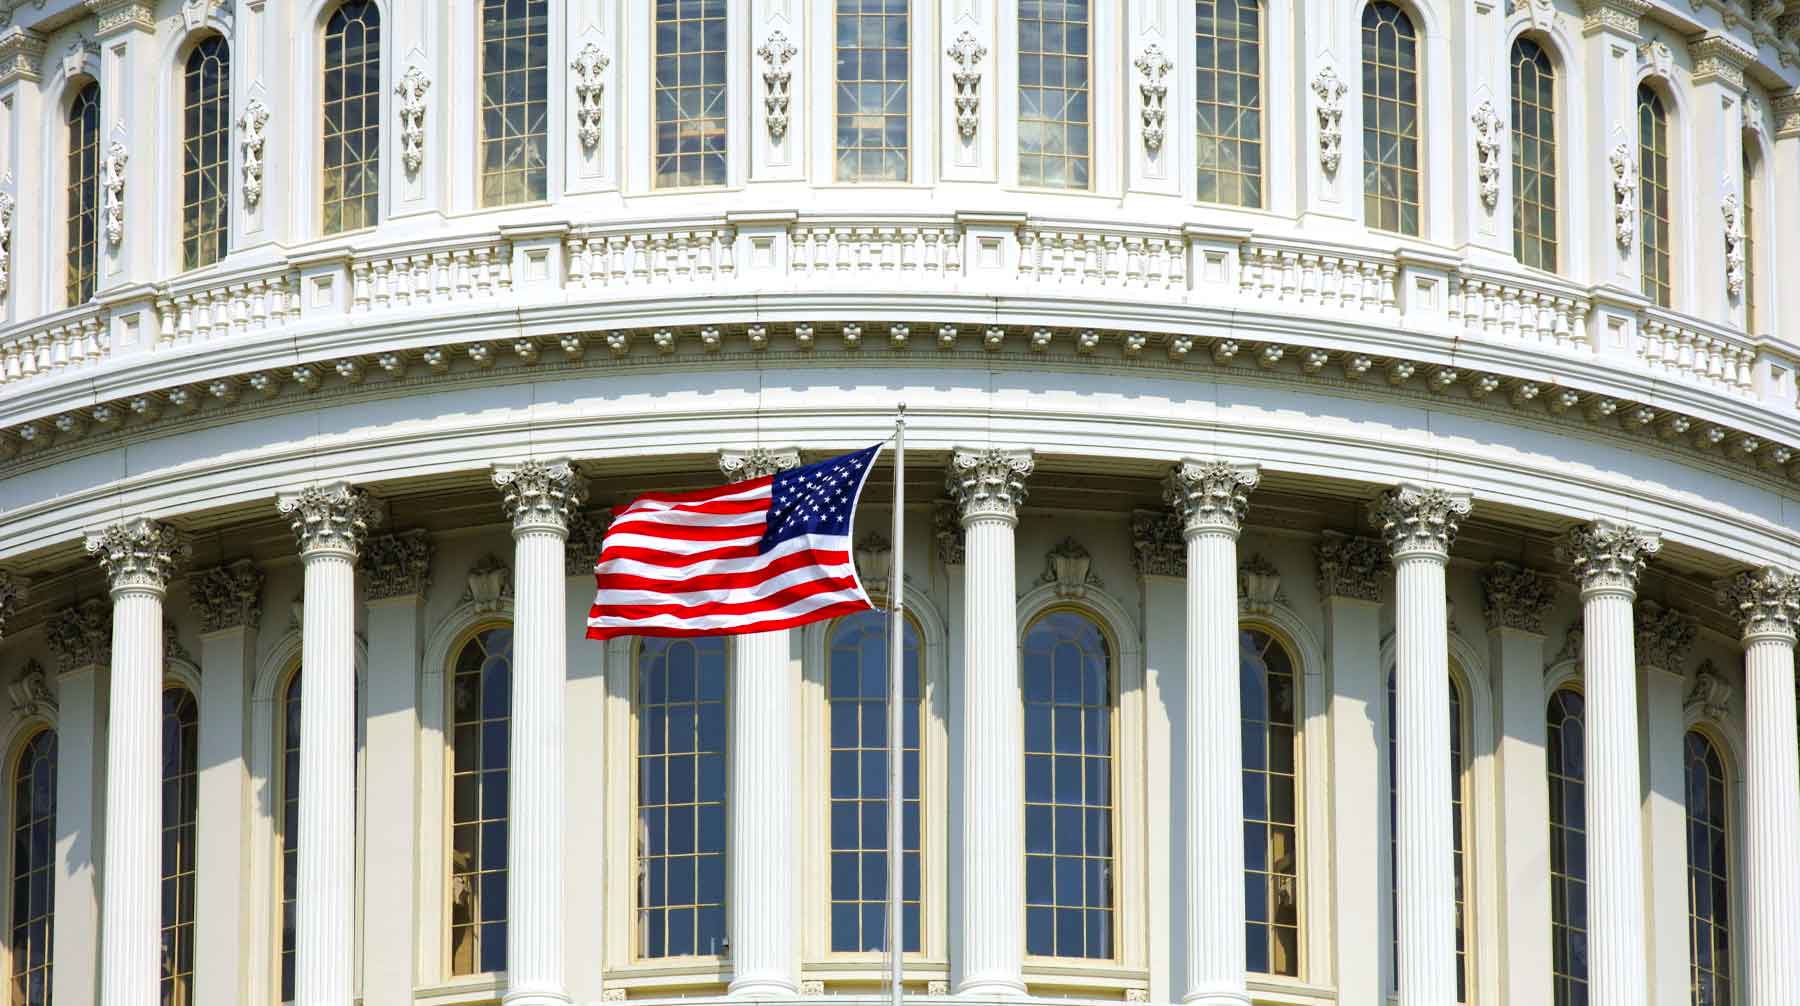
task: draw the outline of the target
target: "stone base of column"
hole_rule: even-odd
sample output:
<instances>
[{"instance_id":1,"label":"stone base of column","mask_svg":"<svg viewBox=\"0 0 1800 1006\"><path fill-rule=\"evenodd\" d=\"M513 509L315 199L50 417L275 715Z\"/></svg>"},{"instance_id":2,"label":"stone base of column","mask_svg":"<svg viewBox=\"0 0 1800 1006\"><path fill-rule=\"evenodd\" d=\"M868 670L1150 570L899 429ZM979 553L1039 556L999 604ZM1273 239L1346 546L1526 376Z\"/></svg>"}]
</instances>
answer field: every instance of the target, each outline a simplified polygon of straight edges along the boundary
<instances>
[{"instance_id":1,"label":"stone base of column","mask_svg":"<svg viewBox=\"0 0 1800 1006\"><path fill-rule=\"evenodd\" d=\"M566 995L554 992L535 990L508 990L501 999L503 1006L572 1006L572 999Z\"/></svg>"},{"instance_id":2,"label":"stone base of column","mask_svg":"<svg viewBox=\"0 0 1800 1006\"><path fill-rule=\"evenodd\" d=\"M730 998L755 1000L788 999L797 998L798 990L794 983L771 977L749 977L742 979L734 979L728 987L727 994Z\"/></svg>"},{"instance_id":3,"label":"stone base of column","mask_svg":"<svg viewBox=\"0 0 1800 1006\"><path fill-rule=\"evenodd\" d=\"M1025 997L1028 993L1023 982L1015 983L1001 979L978 978L967 981L956 988L957 997L990 997L1010 999Z\"/></svg>"},{"instance_id":4,"label":"stone base of column","mask_svg":"<svg viewBox=\"0 0 1800 1006\"><path fill-rule=\"evenodd\" d=\"M1247 991L1239 989L1204 989L1189 994L1182 999L1182 1003L1193 1004L1197 1006L1250 1006L1251 1000Z\"/></svg>"}]
</instances>

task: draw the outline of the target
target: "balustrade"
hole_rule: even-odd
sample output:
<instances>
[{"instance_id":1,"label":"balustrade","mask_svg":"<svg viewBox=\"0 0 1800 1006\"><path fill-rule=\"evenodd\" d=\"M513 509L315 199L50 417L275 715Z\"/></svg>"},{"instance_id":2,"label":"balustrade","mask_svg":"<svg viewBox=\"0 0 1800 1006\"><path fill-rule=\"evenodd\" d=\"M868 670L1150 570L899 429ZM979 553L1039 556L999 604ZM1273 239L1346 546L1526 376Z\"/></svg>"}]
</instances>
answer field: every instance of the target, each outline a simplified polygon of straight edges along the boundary
<instances>
[{"instance_id":1,"label":"balustrade","mask_svg":"<svg viewBox=\"0 0 1800 1006\"><path fill-rule=\"evenodd\" d=\"M1640 315L1641 340L1639 346L1639 356L1651 370L1686 382L1719 388L1733 394L1748 396L1752 394L1752 368L1756 355L1753 347L1721 332L1701 330L1692 323L1659 310L1645 310Z\"/></svg>"},{"instance_id":2,"label":"balustrade","mask_svg":"<svg viewBox=\"0 0 1800 1006\"><path fill-rule=\"evenodd\" d=\"M619 229L585 228L565 239L565 249L569 262L569 286L577 290L686 284L709 285L730 280L737 274L733 246L734 228L722 222L686 226Z\"/></svg>"},{"instance_id":3,"label":"balustrade","mask_svg":"<svg viewBox=\"0 0 1800 1006\"><path fill-rule=\"evenodd\" d=\"M1398 266L1393 259L1322 251L1307 246L1246 242L1240 249L1239 295L1246 301L1279 305L1283 307L1330 308L1362 313L1391 313L1396 311Z\"/></svg>"},{"instance_id":4,"label":"balustrade","mask_svg":"<svg viewBox=\"0 0 1800 1006\"><path fill-rule=\"evenodd\" d=\"M1185 291L1188 285L1186 237L1175 231L1121 231L1029 224L1018 229L1020 281L1067 286L1094 286L1110 290Z\"/></svg>"},{"instance_id":5,"label":"balustrade","mask_svg":"<svg viewBox=\"0 0 1800 1006\"><path fill-rule=\"evenodd\" d=\"M919 278L960 276L962 269L960 238L956 226L951 222L860 225L803 222L795 225L791 230L789 268L796 279L812 276L856 277L910 282Z\"/></svg>"},{"instance_id":6,"label":"balustrade","mask_svg":"<svg viewBox=\"0 0 1800 1006\"><path fill-rule=\"evenodd\" d=\"M1448 311L1452 325L1474 335L1501 340L1520 340L1549 348L1586 353L1594 352L1587 325L1591 302L1573 290L1543 285L1528 285L1511 278L1484 274L1464 269L1450 276Z\"/></svg>"}]
</instances>

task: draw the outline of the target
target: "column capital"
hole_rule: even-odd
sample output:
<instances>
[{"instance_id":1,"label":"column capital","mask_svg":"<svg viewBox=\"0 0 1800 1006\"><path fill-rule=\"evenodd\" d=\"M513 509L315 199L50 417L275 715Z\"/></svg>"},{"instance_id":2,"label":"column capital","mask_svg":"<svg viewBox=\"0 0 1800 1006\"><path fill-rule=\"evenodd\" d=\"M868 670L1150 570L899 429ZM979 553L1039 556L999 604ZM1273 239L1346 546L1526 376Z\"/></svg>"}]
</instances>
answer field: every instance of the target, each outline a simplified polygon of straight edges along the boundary
<instances>
[{"instance_id":1,"label":"column capital","mask_svg":"<svg viewBox=\"0 0 1800 1006\"><path fill-rule=\"evenodd\" d=\"M19 80L36 83L41 80L43 60L46 49L46 40L43 35L30 29L15 25L0 32L0 87Z\"/></svg>"},{"instance_id":2,"label":"column capital","mask_svg":"<svg viewBox=\"0 0 1800 1006\"><path fill-rule=\"evenodd\" d=\"M96 36L103 38L120 31L131 30L154 32L155 26L154 5L144 0L86 0L86 7L96 15Z\"/></svg>"},{"instance_id":3,"label":"column capital","mask_svg":"<svg viewBox=\"0 0 1800 1006\"><path fill-rule=\"evenodd\" d=\"M610 523L610 515L577 510L571 516L565 546L565 576L590 575L594 573L606 530Z\"/></svg>"},{"instance_id":4,"label":"column capital","mask_svg":"<svg viewBox=\"0 0 1800 1006\"><path fill-rule=\"evenodd\" d=\"M29 597L29 579L8 569L0 568L0 638L4 638L5 624L16 610L18 604Z\"/></svg>"},{"instance_id":5,"label":"column capital","mask_svg":"<svg viewBox=\"0 0 1800 1006\"><path fill-rule=\"evenodd\" d=\"M771 476L800 465L800 456L797 448L776 448L758 446L746 449L727 449L719 451L718 462L721 473L731 481L736 482Z\"/></svg>"},{"instance_id":6,"label":"column capital","mask_svg":"<svg viewBox=\"0 0 1800 1006\"><path fill-rule=\"evenodd\" d=\"M1639 35L1640 19L1651 10L1651 4L1645 0L1580 0L1583 14L1583 34L1607 31L1634 39Z\"/></svg>"},{"instance_id":7,"label":"column capital","mask_svg":"<svg viewBox=\"0 0 1800 1006\"><path fill-rule=\"evenodd\" d=\"M1372 602L1380 599L1380 579L1391 567L1391 551L1378 539L1347 535L1333 531L1324 531L1315 550L1318 569L1318 587L1322 597L1341 597Z\"/></svg>"},{"instance_id":8,"label":"column capital","mask_svg":"<svg viewBox=\"0 0 1800 1006\"><path fill-rule=\"evenodd\" d=\"M1667 609L1652 601L1639 601L1634 614L1634 650L1639 666L1653 668L1680 674L1696 637L1697 627L1695 619L1678 611Z\"/></svg>"},{"instance_id":9,"label":"column capital","mask_svg":"<svg viewBox=\"0 0 1800 1006\"><path fill-rule=\"evenodd\" d=\"M1396 560L1416 556L1424 556L1446 560L1459 529L1459 521L1472 511L1472 499L1469 493L1403 482L1379 496L1369 507L1370 522L1381 532Z\"/></svg>"},{"instance_id":10,"label":"column capital","mask_svg":"<svg viewBox=\"0 0 1800 1006\"><path fill-rule=\"evenodd\" d=\"M1791 643L1795 638L1796 623L1800 621L1800 578L1784 570L1771 566L1757 570L1741 572L1717 585L1719 599L1735 611L1745 643L1760 637L1784 638Z\"/></svg>"},{"instance_id":11,"label":"column capital","mask_svg":"<svg viewBox=\"0 0 1800 1006\"><path fill-rule=\"evenodd\" d=\"M1639 580L1649 557L1661 549L1659 533L1607 520L1600 520L1570 529L1564 543L1558 549L1558 556L1567 562L1584 595L1599 592L1612 592L1635 596Z\"/></svg>"},{"instance_id":12,"label":"column capital","mask_svg":"<svg viewBox=\"0 0 1800 1006\"><path fill-rule=\"evenodd\" d=\"M1774 97L1772 104L1772 110L1775 121L1775 135L1777 139L1789 139L1800 138L1800 87Z\"/></svg>"},{"instance_id":13,"label":"column capital","mask_svg":"<svg viewBox=\"0 0 1800 1006\"><path fill-rule=\"evenodd\" d=\"M934 507L934 536L940 561L946 566L961 566L966 564L965 542L959 515L959 507L952 501L941 501Z\"/></svg>"},{"instance_id":14,"label":"column capital","mask_svg":"<svg viewBox=\"0 0 1800 1006\"><path fill-rule=\"evenodd\" d=\"M1732 36L1723 33L1712 32L1701 35L1690 42L1689 51L1695 64L1691 80L1695 85L1714 82L1723 83L1741 94L1745 89L1745 68L1756 61L1757 53Z\"/></svg>"},{"instance_id":15,"label":"column capital","mask_svg":"<svg viewBox=\"0 0 1800 1006\"><path fill-rule=\"evenodd\" d=\"M989 448L959 448L953 451L945 486L958 507L960 521L965 526L976 520L996 518L1016 524L1018 508L1027 496L1024 480L1034 469L1033 453L1028 449Z\"/></svg>"},{"instance_id":16,"label":"column capital","mask_svg":"<svg viewBox=\"0 0 1800 1006\"><path fill-rule=\"evenodd\" d=\"M501 490L503 511L512 522L515 535L529 530L551 531L566 537L572 514L586 503L588 488L586 480L570 461L564 459L532 460L512 465L495 465L492 477L494 485Z\"/></svg>"},{"instance_id":17,"label":"column capital","mask_svg":"<svg viewBox=\"0 0 1800 1006\"><path fill-rule=\"evenodd\" d=\"M1489 629L1510 629L1542 635L1544 616L1556 600L1556 585L1554 579L1546 574L1505 562L1495 562L1483 580L1485 620Z\"/></svg>"},{"instance_id":18,"label":"column capital","mask_svg":"<svg viewBox=\"0 0 1800 1006\"><path fill-rule=\"evenodd\" d=\"M110 662L112 635L112 622L106 601L92 599L60 610L51 616L47 625L48 646L56 659L59 674L89 666L107 666Z\"/></svg>"},{"instance_id":19,"label":"column capital","mask_svg":"<svg viewBox=\"0 0 1800 1006\"><path fill-rule=\"evenodd\" d=\"M1181 577L1187 575L1186 546L1181 517L1169 510L1135 510L1132 515L1132 530L1134 565L1140 576L1162 576Z\"/></svg>"},{"instance_id":20,"label":"column capital","mask_svg":"<svg viewBox=\"0 0 1800 1006\"><path fill-rule=\"evenodd\" d=\"M365 491L340 481L306 486L296 491L280 495L277 501L278 511L289 516L303 559L321 555L340 555L354 562L371 530L385 521L385 507Z\"/></svg>"},{"instance_id":21,"label":"column capital","mask_svg":"<svg viewBox=\"0 0 1800 1006\"><path fill-rule=\"evenodd\" d=\"M1235 464L1225 461L1187 458L1176 464L1164 481L1164 498L1180 515L1184 534L1223 533L1235 536L1240 532L1247 510L1247 495L1259 482L1259 467L1253 464Z\"/></svg>"},{"instance_id":22,"label":"column capital","mask_svg":"<svg viewBox=\"0 0 1800 1006\"><path fill-rule=\"evenodd\" d=\"M85 537L85 550L95 557L108 577L110 590L115 597L125 592L164 594L175 571L191 555L191 545L183 535L170 525L142 518L117 522Z\"/></svg>"},{"instance_id":23,"label":"column capital","mask_svg":"<svg viewBox=\"0 0 1800 1006\"><path fill-rule=\"evenodd\" d=\"M262 616L261 594L265 578L263 572L250 559L240 559L231 563L196 571L190 577L188 586L191 606L200 616L202 634L238 628L255 628Z\"/></svg>"},{"instance_id":24,"label":"column capital","mask_svg":"<svg viewBox=\"0 0 1800 1006\"><path fill-rule=\"evenodd\" d=\"M430 569L433 556L433 547L429 534L423 530L413 530L394 534L370 536L363 552L363 561L365 597L370 600L422 595L431 584Z\"/></svg>"}]
</instances>

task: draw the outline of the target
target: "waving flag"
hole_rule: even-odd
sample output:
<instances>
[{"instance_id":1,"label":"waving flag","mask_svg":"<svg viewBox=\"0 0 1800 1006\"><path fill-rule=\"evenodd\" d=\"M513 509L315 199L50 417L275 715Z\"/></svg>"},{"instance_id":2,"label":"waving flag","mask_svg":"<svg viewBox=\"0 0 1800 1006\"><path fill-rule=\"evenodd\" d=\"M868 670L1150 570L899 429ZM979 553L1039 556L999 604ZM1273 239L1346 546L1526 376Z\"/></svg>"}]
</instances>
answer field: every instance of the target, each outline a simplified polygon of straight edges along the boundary
<instances>
[{"instance_id":1,"label":"waving flag","mask_svg":"<svg viewBox=\"0 0 1800 1006\"><path fill-rule=\"evenodd\" d=\"M860 494L882 444L864 450L764 477L694 492L647 495L614 510L596 565L597 595L588 617L587 637L724 635L783 629L874 608L857 577L851 552L851 522Z\"/></svg>"}]
</instances>

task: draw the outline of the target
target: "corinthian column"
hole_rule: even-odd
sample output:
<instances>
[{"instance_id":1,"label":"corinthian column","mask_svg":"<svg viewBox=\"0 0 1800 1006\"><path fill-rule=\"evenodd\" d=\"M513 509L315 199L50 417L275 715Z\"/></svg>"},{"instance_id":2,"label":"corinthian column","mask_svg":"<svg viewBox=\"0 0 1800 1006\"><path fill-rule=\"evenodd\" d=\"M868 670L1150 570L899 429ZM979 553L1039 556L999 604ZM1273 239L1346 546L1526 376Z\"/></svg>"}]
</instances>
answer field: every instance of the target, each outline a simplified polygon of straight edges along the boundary
<instances>
[{"instance_id":1,"label":"corinthian column","mask_svg":"<svg viewBox=\"0 0 1800 1006\"><path fill-rule=\"evenodd\" d=\"M161 692L163 676L163 603L169 579L189 549L175 528L141 518L116 524L86 536L86 550L97 558L108 577L113 606L108 734L102 930L101 1001L108 1006L157 1006L160 989L162 804Z\"/></svg>"},{"instance_id":2,"label":"corinthian column","mask_svg":"<svg viewBox=\"0 0 1800 1006\"><path fill-rule=\"evenodd\" d=\"M1405 483L1387 492L1372 505L1370 515L1392 549L1396 581L1395 751L1396 785L1396 931L1400 935L1398 993L1403 1006L1450 1006L1456 1002L1454 860L1448 678L1446 566L1460 520L1471 511L1469 495Z\"/></svg>"},{"instance_id":3,"label":"corinthian column","mask_svg":"<svg viewBox=\"0 0 1800 1006\"><path fill-rule=\"evenodd\" d=\"M1025 990L1022 972L1024 937L1022 802L1023 749L1016 612L1014 530L1033 461L1029 450L956 449L945 486L957 504L965 541L963 692L964 760L959 842L963 858L958 989L960 995L1021 995Z\"/></svg>"},{"instance_id":4,"label":"corinthian column","mask_svg":"<svg viewBox=\"0 0 1800 1006\"><path fill-rule=\"evenodd\" d=\"M787 629L740 635L733 642L734 677L730 691L730 728L728 732L730 793L728 804L732 850L728 906L733 974L727 994L749 998L793 996L797 992L792 893L794 829L791 781L795 771L793 710L794 686ZM768 477L799 464L798 451L758 448L741 452L721 452L720 470L735 482Z\"/></svg>"},{"instance_id":5,"label":"corinthian column","mask_svg":"<svg viewBox=\"0 0 1800 1006\"><path fill-rule=\"evenodd\" d=\"M304 569L296 961L296 1006L350 1006L353 996L354 929L355 721L355 564L370 529L383 520L383 509L364 492L341 482L310 486L278 498L278 510L288 516L297 538Z\"/></svg>"},{"instance_id":6,"label":"corinthian column","mask_svg":"<svg viewBox=\"0 0 1800 1006\"><path fill-rule=\"evenodd\" d=\"M1660 549L1659 535L1626 525L1600 521L1571 530L1563 551L1581 588L1585 698L1586 798L1590 1002L1595 1006L1644 1006L1647 1002L1645 906L1635 645L1633 607L1638 581L1648 557Z\"/></svg>"},{"instance_id":7,"label":"corinthian column","mask_svg":"<svg viewBox=\"0 0 1800 1006\"><path fill-rule=\"evenodd\" d=\"M1247 507L1247 494L1259 481L1257 466L1188 459L1177 465L1165 481L1165 497L1181 518L1186 550L1186 681L1184 719L1185 827L1182 857L1186 882L1184 894L1186 978L1183 1001L1218 1006L1247 1005L1242 829L1239 815L1206 812L1206 808L1235 807L1241 802L1242 773L1240 675L1238 661L1237 541Z\"/></svg>"},{"instance_id":8,"label":"corinthian column","mask_svg":"<svg viewBox=\"0 0 1800 1006\"><path fill-rule=\"evenodd\" d=\"M1800 583L1794 575L1771 567L1754 573L1739 573L1722 591L1740 617L1745 658L1747 736L1745 757L1746 867L1749 1001L1756 1004L1800 1002L1800 926L1794 915L1800 904L1800 862L1796 862L1796 835L1800 835L1800 794L1793 783L1799 771L1794 711L1796 619L1800 617Z\"/></svg>"},{"instance_id":9,"label":"corinthian column","mask_svg":"<svg viewBox=\"0 0 1800 1006\"><path fill-rule=\"evenodd\" d=\"M570 1002L564 976L564 825L565 774L564 687L567 679L566 596L564 581L564 549L571 517L586 500L586 481L566 460L528 461L521 464L496 466L492 479L502 494L502 505L513 526L515 544L512 694L508 874L508 984L503 1003L556 1006Z\"/></svg>"}]
</instances>

